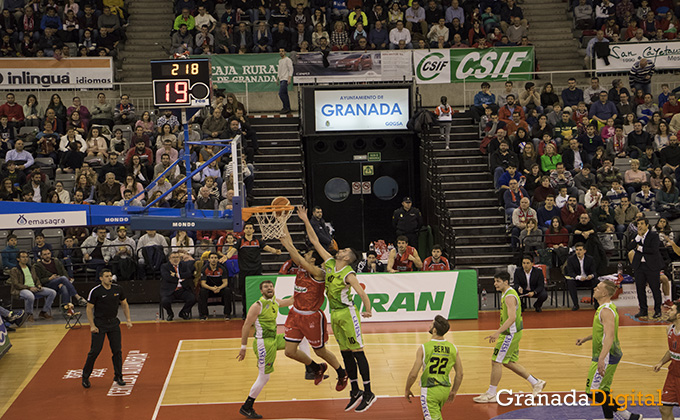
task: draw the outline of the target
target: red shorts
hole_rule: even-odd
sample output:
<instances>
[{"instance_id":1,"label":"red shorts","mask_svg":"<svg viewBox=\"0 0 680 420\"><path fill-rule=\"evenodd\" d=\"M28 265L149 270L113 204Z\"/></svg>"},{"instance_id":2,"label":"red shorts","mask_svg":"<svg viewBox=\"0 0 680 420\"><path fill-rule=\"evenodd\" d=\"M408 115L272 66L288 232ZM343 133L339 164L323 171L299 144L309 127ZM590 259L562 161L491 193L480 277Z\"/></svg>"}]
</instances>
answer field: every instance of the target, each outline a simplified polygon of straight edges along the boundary
<instances>
[{"instance_id":1,"label":"red shorts","mask_svg":"<svg viewBox=\"0 0 680 420\"><path fill-rule=\"evenodd\" d=\"M285 333L284 337L286 341L295 342L299 343L306 337L312 348L318 349L323 347L328 340L327 324L325 315L322 311L318 311L312 314L307 315L301 314L291 307L285 323Z\"/></svg>"},{"instance_id":2,"label":"red shorts","mask_svg":"<svg viewBox=\"0 0 680 420\"><path fill-rule=\"evenodd\" d=\"M668 374L665 381L661 398L661 403L665 405L680 405L680 376Z\"/></svg>"}]
</instances>

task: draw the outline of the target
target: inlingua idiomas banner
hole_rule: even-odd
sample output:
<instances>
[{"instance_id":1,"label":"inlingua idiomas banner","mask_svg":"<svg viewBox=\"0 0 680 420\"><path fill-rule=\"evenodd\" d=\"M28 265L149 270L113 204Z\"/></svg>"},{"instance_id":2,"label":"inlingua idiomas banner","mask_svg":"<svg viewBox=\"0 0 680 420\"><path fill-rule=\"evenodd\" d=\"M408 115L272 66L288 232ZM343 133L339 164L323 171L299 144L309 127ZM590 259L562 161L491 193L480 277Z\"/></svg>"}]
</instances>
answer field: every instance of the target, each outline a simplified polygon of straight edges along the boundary
<instances>
[{"instance_id":1,"label":"inlingua idiomas banner","mask_svg":"<svg viewBox=\"0 0 680 420\"><path fill-rule=\"evenodd\" d=\"M396 130L405 130L410 116L409 103L410 105L409 89L373 89L369 90L358 88L357 89L335 90L316 90L314 94L315 130L319 132L352 131Z\"/></svg>"},{"instance_id":2,"label":"inlingua idiomas banner","mask_svg":"<svg viewBox=\"0 0 680 420\"><path fill-rule=\"evenodd\" d=\"M666 69L676 69L680 68L680 40L669 40L665 41L660 41L640 43L618 43L609 45L610 53L608 58L609 64L605 64L604 60L600 58L596 58L596 70L599 72L628 72L634 64L642 58L646 58L654 63L657 70Z\"/></svg>"},{"instance_id":3,"label":"inlingua idiomas banner","mask_svg":"<svg viewBox=\"0 0 680 420\"><path fill-rule=\"evenodd\" d=\"M530 74L517 74L534 72L534 47L503 47L483 49L449 49L413 50L413 64L417 83L422 84L472 82L479 81L530 80L534 77Z\"/></svg>"},{"instance_id":4,"label":"inlingua idiomas banner","mask_svg":"<svg viewBox=\"0 0 680 420\"><path fill-rule=\"evenodd\" d=\"M112 57L75 57L58 60L51 58L18 58L3 58L0 67L0 90L33 89L31 90L52 89L112 89L114 80Z\"/></svg>"}]
</instances>

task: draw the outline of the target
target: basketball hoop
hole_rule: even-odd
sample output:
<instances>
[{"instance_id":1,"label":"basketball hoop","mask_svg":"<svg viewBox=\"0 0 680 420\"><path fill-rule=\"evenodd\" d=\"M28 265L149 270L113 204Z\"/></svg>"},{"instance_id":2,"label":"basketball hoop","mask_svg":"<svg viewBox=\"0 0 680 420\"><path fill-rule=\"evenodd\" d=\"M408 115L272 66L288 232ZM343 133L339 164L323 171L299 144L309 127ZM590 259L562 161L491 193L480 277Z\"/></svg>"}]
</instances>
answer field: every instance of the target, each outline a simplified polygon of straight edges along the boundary
<instances>
[{"instance_id":1,"label":"basketball hoop","mask_svg":"<svg viewBox=\"0 0 680 420\"><path fill-rule=\"evenodd\" d=\"M280 239L284 234L284 227L287 221L293 213L294 206L288 205L270 205L268 206L259 206L242 208L242 218L244 222L251 218L254 214L256 218L262 234L262 239L266 240L273 239Z\"/></svg>"}]
</instances>

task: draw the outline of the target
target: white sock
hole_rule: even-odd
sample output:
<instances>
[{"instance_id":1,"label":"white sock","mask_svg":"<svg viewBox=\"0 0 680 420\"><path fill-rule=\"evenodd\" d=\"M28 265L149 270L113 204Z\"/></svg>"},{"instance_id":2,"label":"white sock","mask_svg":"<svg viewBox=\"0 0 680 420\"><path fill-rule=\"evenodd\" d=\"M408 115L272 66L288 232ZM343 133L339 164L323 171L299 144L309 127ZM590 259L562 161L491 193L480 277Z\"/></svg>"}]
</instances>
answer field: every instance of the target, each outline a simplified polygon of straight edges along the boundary
<instances>
[{"instance_id":1,"label":"white sock","mask_svg":"<svg viewBox=\"0 0 680 420\"><path fill-rule=\"evenodd\" d=\"M251 388L249 395L251 398L256 399L270 378L270 374L265 374L260 372L255 382Z\"/></svg>"},{"instance_id":2,"label":"white sock","mask_svg":"<svg viewBox=\"0 0 680 420\"><path fill-rule=\"evenodd\" d=\"M672 300L670 298L670 296L664 294L663 296L663 300L664 302L668 300Z\"/></svg>"},{"instance_id":3,"label":"white sock","mask_svg":"<svg viewBox=\"0 0 680 420\"><path fill-rule=\"evenodd\" d=\"M308 340L306 339L308 338L303 338L303 339L300 343L298 348L308 356L312 357L311 356L310 349L310 345Z\"/></svg>"},{"instance_id":4,"label":"white sock","mask_svg":"<svg viewBox=\"0 0 680 420\"><path fill-rule=\"evenodd\" d=\"M632 413L630 411L626 410L624 410L616 412L619 416L625 420L629 420L631 416Z\"/></svg>"},{"instance_id":5,"label":"white sock","mask_svg":"<svg viewBox=\"0 0 680 420\"><path fill-rule=\"evenodd\" d=\"M530 383L532 386L537 384L540 381L531 375L526 379L530 382Z\"/></svg>"},{"instance_id":6,"label":"white sock","mask_svg":"<svg viewBox=\"0 0 680 420\"><path fill-rule=\"evenodd\" d=\"M497 393L497 386L490 385L488 390L487 393L487 394L492 395L496 395Z\"/></svg>"}]
</instances>

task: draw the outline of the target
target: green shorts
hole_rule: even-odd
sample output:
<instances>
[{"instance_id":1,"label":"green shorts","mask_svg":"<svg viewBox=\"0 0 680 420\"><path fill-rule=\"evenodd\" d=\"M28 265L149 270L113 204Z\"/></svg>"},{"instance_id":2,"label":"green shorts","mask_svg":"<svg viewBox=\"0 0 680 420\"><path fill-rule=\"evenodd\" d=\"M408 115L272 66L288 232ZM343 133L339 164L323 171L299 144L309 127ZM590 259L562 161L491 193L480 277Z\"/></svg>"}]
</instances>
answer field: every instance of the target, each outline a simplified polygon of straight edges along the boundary
<instances>
[{"instance_id":1,"label":"green shorts","mask_svg":"<svg viewBox=\"0 0 680 420\"><path fill-rule=\"evenodd\" d=\"M450 388L445 386L435 386L433 387L422 387L421 390L421 397L420 397L423 414L425 420L442 420L442 408L447 400L450 392Z\"/></svg>"},{"instance_id":2,"label":"green shorts","mask_svg":"<svg viewBox=\"0 0 680 420\"><path fill-rule=\"evenodd\" d=\"M254 339L253 344L253 350L257 358L257 365L259 370L265 374L269 374L273 372L274 368L273 366L276 359L277 350L283 350L285 346L284 334L277 334L275 338Z\"/></svg>"},{"instance_id":3,"label":"green shorts","mask_svg":"<svg viewBox=\"0 0 680 420\"><path fill-rule=\"evenodd\" d=\"M517 362L519 359L519 343L522 336L522 332L521 330L513 334L500 335L498 339L493 353L492 360L499 363L506 364L512 362Z\"/></svg>"},{"instance_id":4,"label":"green shorts","mask_svg":"<svg viewBox=\"0 0 680 420\"><path fill-rule=\"evenodd\" d=\"M609 392L618 363L616 364L606 364L605 375L601 376L597 371L598 363L592 360L586 384L586 394L592 394L594 389Z\"/></svg>"},{"instance_id":5,"label":"green shorts","mask_svg":"<svg viewBox=\"0 0 680 420\"><path fill-rule=\"evenodd\" d=\"M353 306L331 311L331 324L333 332L341 351L346 350L358 350L364 347L361 329L360 317L356 307Z\"/></svg>"}]
</instances>

